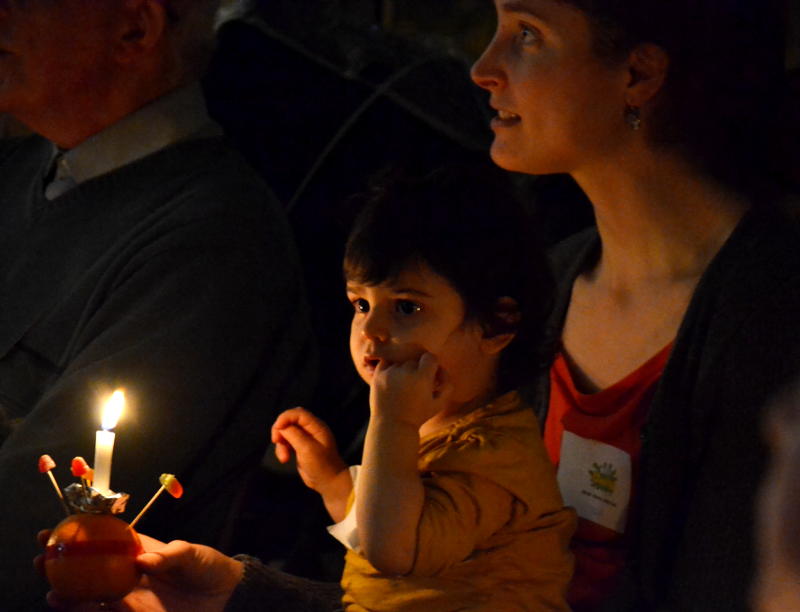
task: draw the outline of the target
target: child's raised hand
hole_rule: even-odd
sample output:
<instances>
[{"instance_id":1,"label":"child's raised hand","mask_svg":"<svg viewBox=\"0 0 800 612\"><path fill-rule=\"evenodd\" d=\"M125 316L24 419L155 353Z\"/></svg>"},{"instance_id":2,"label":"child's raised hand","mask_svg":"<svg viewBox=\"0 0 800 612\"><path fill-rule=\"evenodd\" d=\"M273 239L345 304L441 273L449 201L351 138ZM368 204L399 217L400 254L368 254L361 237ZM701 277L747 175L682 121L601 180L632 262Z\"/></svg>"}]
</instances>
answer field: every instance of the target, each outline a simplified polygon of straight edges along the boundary
<instances>
[{"instance_id":1,"label":"child's raised hand","mask_svg":"<svg viewBox=\"0 0 800 612\"><path fill-rule=\"evenodd\" d=\"M303 408L297 407L285 411L279 415L271 429L271 438L275 446L275 455L282 464L290 461L292 450L296 454L298 473L308 487L322 493L328 483L347 467L339 455L333 434L324 422Z\"/></svg>"},{"instance_id":2,"label":"child's raised hand","mask_svg":"<svg viewBox=\"0 0 800 612\"><path fill-rule=\"evenodd\" d=\"M378 415L409 424L417 428L447 407L452 391L452 386L447 379L446 373L439 366L436 356L429 352L424 352L419 358L386 366L379 364L372 379L370 393L370 405L373 415Z\"/></svg>"}]
</instances>

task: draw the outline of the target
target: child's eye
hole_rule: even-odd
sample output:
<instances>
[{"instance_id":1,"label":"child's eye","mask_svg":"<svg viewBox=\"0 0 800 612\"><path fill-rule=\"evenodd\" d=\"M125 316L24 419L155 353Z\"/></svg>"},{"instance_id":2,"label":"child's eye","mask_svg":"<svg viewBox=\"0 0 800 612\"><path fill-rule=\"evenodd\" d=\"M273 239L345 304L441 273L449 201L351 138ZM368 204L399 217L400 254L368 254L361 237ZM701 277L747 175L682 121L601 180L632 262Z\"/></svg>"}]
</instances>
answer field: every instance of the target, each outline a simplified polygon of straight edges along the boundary
<instances>
[{"instance_id":1,"label":"child's eye","mask_svg":"<svg viewBox=\"0 0 800 612\"><path fill-rule=\"evenodd\" d=\"M357 313L365 313L369 312L369 305L368 301L362 298L359 298L352 301L354 309Z\"/></svg>"},{"instance_id":2,"label":"child's eye","mask_svg":"<svg viewBox=\"0 0 800 612\"><path fill-rule=\"evenodd\" d=\"M421 310L421 306L414 302L407 300L398 300L395 307L396 311L401 314L405 315L409 315L417 313Z\"/></svg>"}]
</instances>

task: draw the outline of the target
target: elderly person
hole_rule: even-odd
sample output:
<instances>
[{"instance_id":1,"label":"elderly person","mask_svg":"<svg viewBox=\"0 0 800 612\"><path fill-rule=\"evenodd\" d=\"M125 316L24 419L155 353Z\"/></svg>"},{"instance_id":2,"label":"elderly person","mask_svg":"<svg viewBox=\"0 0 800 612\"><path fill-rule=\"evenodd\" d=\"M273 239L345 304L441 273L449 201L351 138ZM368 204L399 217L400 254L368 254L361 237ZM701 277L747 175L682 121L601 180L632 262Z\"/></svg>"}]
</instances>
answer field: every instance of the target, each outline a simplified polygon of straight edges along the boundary
<instances>
[{"instance_id":1,"label":"elderly person","mask_svg":"<svg viewBox=\"0 0 800 612\"><path fill-rule=\"evenodd\" d=\"M55 472L65 485L69 460L78 454L90 458L100 421L98 403L107 391L124 387L129 403L116 432L111 488L130 493L129 519L157 489L160 472L177 473L188 493L179 503L160 502L141 523L147 531L166 538L185 537L216 544L247 467L257 462L264 450L266 426L277 410L303 400L312 383L313 354L295 250L283 214L263 184L231 149L207 114L196 82L212 49L216 0L6 0L0 3L0 109L30 128L36 136L0 143L0 398L6 438L0 440L0 484L5 494L0 509L0 610L32 610L41 605L46 586L30 569L37 529L60 520L58 499L34 470L38 455L49 452L60 465Z\"/></svg>"}]
</instances>

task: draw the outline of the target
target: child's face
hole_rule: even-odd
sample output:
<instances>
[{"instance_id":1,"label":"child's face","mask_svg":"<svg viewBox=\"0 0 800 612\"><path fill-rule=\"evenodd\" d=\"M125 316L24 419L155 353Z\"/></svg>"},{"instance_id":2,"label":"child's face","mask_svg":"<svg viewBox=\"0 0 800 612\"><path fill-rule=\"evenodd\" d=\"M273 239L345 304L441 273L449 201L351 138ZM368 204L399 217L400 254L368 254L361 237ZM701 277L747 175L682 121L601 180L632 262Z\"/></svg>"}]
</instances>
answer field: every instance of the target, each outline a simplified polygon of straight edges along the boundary
<instances>
[{"instance_id":1,"label":"child's face","mask_svg":"<svg viewBox=\"0 0 800 612\"><path fill-rule=\"evenodd\" d=\"M384 366L417 359L426 351L436 356L440 367L454 387L453 401L466 401L487 390L471 388L471 375L473 368L480 368L486 361L482 348L483 330L477 322L465 321L465 308L462 298L450 284L426 265L408 266L395 280L378 285L365 285L351 280L347 281L347 295L354 307L350 341L351 354L357 370L365 382L370 383L377 365L382 362Z\"/></svg>"}]
</instances>

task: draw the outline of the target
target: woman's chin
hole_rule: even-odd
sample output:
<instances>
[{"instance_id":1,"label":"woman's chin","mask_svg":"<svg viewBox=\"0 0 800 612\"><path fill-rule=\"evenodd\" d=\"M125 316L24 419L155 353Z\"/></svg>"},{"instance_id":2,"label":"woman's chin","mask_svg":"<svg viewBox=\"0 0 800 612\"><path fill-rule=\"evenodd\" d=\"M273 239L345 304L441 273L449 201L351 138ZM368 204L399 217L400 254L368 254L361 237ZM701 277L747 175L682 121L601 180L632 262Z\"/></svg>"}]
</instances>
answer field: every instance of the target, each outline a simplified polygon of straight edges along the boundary
<instances>
[{"instance_id":1,"label":"woman's chin","mask_svg":"<svg viewBox=\"0 0 800 612\"><path fill-rule=\"evenodd\" d=\"M493 162L501 168L508 171L529 174L537 174L536 170L529 161L519 155L519 148L507 145L496 137L490 149L490 156Z\"/></svg>"},{"instance_id":2,"label":"woman's chin","mask_svg":"<svg viewBox=\"0 0 800 612\"><path fill-rule=\"evenodd\" d=\"M492 160L496 165L505 170L512 172L529 175L540 176L558 174L570 174L570 171L549 163L535 163L528 160L524 160L517 158L504 158L492 156Z\"/></svg>"}]
</instances>

